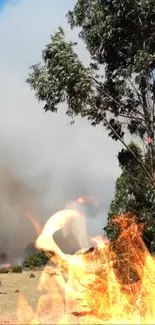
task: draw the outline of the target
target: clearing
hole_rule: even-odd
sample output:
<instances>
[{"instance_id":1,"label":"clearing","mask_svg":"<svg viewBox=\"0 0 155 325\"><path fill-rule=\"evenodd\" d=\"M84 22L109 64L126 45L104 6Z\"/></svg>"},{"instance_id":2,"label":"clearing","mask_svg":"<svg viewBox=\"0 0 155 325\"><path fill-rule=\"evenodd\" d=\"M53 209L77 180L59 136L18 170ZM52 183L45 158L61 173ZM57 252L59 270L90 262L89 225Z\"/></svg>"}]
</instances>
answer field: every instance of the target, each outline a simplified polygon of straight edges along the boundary
<instances>
[{"instance_id":1,"label":"clearing","mask_svg":"<svg viewBox=\"0 0 155 325\"><path fill-rule=\"evenodd\" d=\"M39 299L41 295L43 296L44 306L44 310L40 307L39 309L41 318L43 317L46 323L55 324L63 317L65 311L64 307L63 298L64 300L63 294L60 288L56 283L56 276L59 277L59 273L55 275L46 275L49 277L48 282L48 288L52 293L52 297L53 305L50 298L50 306L49 303L49 298L47 302L47 294L44 290L44 297L42 293L38 293L37 289L40 279L42 272L38 270L32 271L23 271L23 273L16 273L0 274L0 324L19 324L29 322L29 318L17 321L17 310L20 293L23 295L28 303L28 305L32 307L36 312ZM27 307L25 303L22 306L21 312L22 318ZM28 308L25 317L29 317L31 310ZM36 277L29 277L31 273ZM77 321L72 319L75 323ZM55 273L55 270L52 272Z\"/></svg>"}]
</instances>

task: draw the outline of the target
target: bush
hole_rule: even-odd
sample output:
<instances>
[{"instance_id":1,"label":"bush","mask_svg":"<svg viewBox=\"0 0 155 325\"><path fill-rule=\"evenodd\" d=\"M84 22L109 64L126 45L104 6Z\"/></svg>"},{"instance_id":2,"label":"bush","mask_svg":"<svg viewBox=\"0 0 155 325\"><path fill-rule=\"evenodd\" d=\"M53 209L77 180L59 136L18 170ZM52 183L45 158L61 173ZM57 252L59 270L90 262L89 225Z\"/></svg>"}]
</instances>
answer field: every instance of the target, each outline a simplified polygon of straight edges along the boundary
<instances>
[{"instance_id":1,"label":"bush","mask_svg":"<svg viewBox=\"0 0 155 325\"><path fill-rule=\"evenodd\" d=\"M38 251L35 246L35 243L31 242L33 243L31 243L28 245L27 246L25 249L24 253L26 257L31 256L38 253Z\"/></svg>"},{"instance_id":2,"label":"bush","mask_svg":"<svg viewBox=\"0 0 155 325\"><path fill-rule=\"evenodd\" d=\"M9 269L5 267L1 267L0 270L1 275L2 273L6 274L9 273Z\"/></svg>"},{"instance_id":3,"label":"bush","mask_svg":"<svg viewBox=\"0 0 155 325\"><path fill-rule=\"evenodd\" d=\"M11 272L14 273L22 273L22 267L17 265L11 267Z\"/></svg>"},{"instance_id":4,"label":"bush","mask_svg":"<svg viewBox=\"0 0 155 325\"><path fill-rule=\"evenodd\" d=\"M24 267L37 267L42 266L46 264L47 264L47 263L49 259L44 252L40 252L36 253L30 256L26 257L26 258L23 264Z\"/></svg>"},{"instance_id":5,"label":"bush","mask_svg":"<svg viewBox=\"0 0 155 325\"><path fill-rule=\"evenodd\" d=\"M32 272L29 277L31 278L35 278L35 276Z\"/></svg>"}]
</instances>

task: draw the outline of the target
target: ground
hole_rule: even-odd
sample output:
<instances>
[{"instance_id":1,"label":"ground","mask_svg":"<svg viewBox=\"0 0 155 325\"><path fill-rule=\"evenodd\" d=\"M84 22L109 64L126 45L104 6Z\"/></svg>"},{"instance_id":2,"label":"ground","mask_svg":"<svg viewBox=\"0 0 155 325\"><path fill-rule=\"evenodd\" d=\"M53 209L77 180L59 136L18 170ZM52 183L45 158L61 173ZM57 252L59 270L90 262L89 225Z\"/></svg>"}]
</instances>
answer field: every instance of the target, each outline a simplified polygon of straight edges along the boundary
<instances>
[{"instance_id":1,"label":"ground","mask_svg":"<svg viewBox=\"0 0 155 325\"><path fill-rule=\"evenodd\" d=\"M17 309L19 297L20 293L22 293L28 302L31 307L35 310L37 309L38 300L41 295L37 290L37 288L41 275L41 271L36 271L25 271L22 273L18 273L0 274L0 314L1 316L0 323L12 324L15 323L17 324ZM57 322L57 317L60 316L60 312L63 316L63 306L60 302L60 294L57 287L55 286L55 282L54 277L51 276L50 285L53 289L54 307L53 319L53 323ZM29 277L33 273L36 277Z\"/></svg>"},{"instance_id":2,"label":"ground","mask_svg":"<svg viewBox=\"0 0 155 325\"><path fill-rule=\"evenodd\" d=\"M88 316L81 317L73 316L71 312L75 307L77 311L78 306L76 301L76 307L74 302L69 303L69 309L70 311L66 312L67 306L65 310L64 295L59 285L56 285L61 278L60 275L60 271L57 269L50 268L46 275L48 278L48 284L45 288L44 293L42 290L42 294L37 291L38 285L40 283L41 275L43 274L41 270L24 271L21 273L16 273L0 274L0 324L40 324L36 320L31 323L29 318L31 311L26 304L22 306L21 310L20 319L17 318L18 303L20 294L24 295L25 298L28 303L28 305L32 307L35 312L38 305L41 319L41 324L59 324L63 320L62 324L89 324ZM51 299L47 301L47 291L52 292L52 299ZM103 322L95 322L94 318L94 324L100 324ZM35 277L29 277L32 273ZM39 301L39 299L42 295L42 300ZM24 313L27 318L23 318ZM49 305L49 301L53 303ZM43 304L44 308L40 308ZM92 325L92 318L91 323Z\"/></svg>"}]
</instances>

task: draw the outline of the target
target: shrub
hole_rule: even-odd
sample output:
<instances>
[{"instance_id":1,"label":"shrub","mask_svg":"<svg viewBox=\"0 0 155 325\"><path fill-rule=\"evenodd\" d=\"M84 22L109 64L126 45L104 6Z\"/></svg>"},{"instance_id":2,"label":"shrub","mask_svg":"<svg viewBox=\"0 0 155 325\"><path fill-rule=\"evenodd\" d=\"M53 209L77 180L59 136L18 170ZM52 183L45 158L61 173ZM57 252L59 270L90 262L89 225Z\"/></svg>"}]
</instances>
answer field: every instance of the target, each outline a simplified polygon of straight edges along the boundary
<instances>
[{"instance_id":1,"label":"shrub","mask_svg":"<svg viewBox=\"0 0 155 325\"><path fill-rule=\"evenodd\" d=\"M18 289L13 292L15 293L19 293L20 291Z\"/></svg>"},{"instance_id":2,"label":"shrub","mask_svg":"<svg viewBox=\"0 0 155 325\"><path fill-rule=\"evenodd\" d=\"M26 257L31 256L38 253L38 251L35 246L35 243L31 242L30 245L29 243L25 249L24 253Z\"/></svg>"},{"instance_id":3,"label":"shrub","mask_svg":"<svg viewBox=\"0 0 155 325\"><path fill-rule=\"evenodd\" d=\"M17 265L11 267L11 272L14 273L22 273L22 267Z\"/></svg>"},{"instance_id":4,"label":"shrub","mask_svg":"<svg viewBox=\"0 0 155 325\"><path fill-rule=\"evenodd\" d=\"M29 277L31 278L35 278L35 276L32 272Z\"/></svg>"},{"instance_id":5,"label":"shrub","mask_svg":"<svg viewBox=\"0 0 155 325\"><path fill-rule=\"evenodd\" d=\"M5 274L9 273L9 269L5 267L0 267L0 273L2 274L3 273L7 273Z\"/></svg>"},{"instance_id":6,"label":"shrub","mask_svg":"<svg viewBox=\"0 0 155 325\"><path fill-rule=\"evenodd\" d=\"M23 264L24 267L37 267L47 264L47 263L49 259L44 252L40 252L36 253L30 256L26 257L26 258Z\"/></svg>"}]
</instances>

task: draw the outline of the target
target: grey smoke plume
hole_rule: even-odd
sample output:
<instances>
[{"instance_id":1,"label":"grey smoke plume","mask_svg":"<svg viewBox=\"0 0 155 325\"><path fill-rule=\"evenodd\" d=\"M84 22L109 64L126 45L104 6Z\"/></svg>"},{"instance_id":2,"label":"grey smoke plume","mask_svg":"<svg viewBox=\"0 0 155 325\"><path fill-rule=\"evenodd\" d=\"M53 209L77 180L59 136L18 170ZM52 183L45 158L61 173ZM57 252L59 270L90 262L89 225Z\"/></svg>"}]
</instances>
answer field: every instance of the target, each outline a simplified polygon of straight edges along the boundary
<instances>
[{"instance_id":1,"label":"grey smoke plume","mask_svg":"<svg viewBox=\"0 0 155 325\"><path fill-rule=\"evenodd\" d=\"M31 167L27 169L22 160L22 151L14 151L14 157L13 152L14 144L4 150L1 149L2 163L0 166L0 222L1 226L0 231L0 252L6 252L12 260L23 256L25 247L37 238L37 234L33 225L26 215L26 211L29 209L33 211L35 216L42 226L52 214L64 208L68 202L85 195L98 197L99 207L95 209L94 207L88 206L80 210L86 214L87 226L89 235L103 234L102 228L105 225L107 213L114 185L114 178L104 174L104 168L99 170L95 165L96 159L100 158L100 149L98 149L98 155L94 154L94 145L87 145L87 150L84 155L84 150L85 142L78 145L74 138L69 143L65 143L66 149L64 153L58 151L52 158L48 157L48 166L43 168L43 162L41 159L38 170L33 169L34 163L33 156L30 155L31 146L25 148L26 153L29 157ZM57 235L57 240L60 246L65 250L69 251L69 244L71 239L65 241L60 231ZM68 128L69 133L75 135L77 126ZM93 163L89 171L89 155L92 155ZM55 139L54 148L60 144ZM71 250L75 246L78 251L79 247L76 244L71 246ZM49 147L49 143L45 143L45 149ZM91 129L85 133L91 134ZM46 160L48 151L45 150L46 156ZM71 240L75 241L73 235ZM67 152L67 163L66 160L66 150ZM65 127L65 119L64 121L64 129Z\"/></svg>"},{"instance_id":2,"label":"grey smoke plume","mask_svg":"<svg viewBox=\"0 0 155 325\"><path fill-rule=\"evenodd\" d=\"M18 256L23 255L23 252L26 246L29 242L35 235L35 231L31 224L30 220L26 216L26 210L31 207L33 207L36 199L36 194L34 190L28 186L21 180L18 177L9 166L5 165L1 165L0 168L0 253L5 253L11 258L20 257Z\"/></svg>"},{"instance_id":3,"label":"grey smoke plume","mask_svg":"<svg viewBox=\"0 0 155 325\"><path fill-rule=\"evenodd\" d=\"M78 119L73 127L68 126L69 121L63 112L64 106L60 108L60 112L56 115L43 113L42 106L38 104L25 81L28 73L28 68L31 64L39 62L41 58L41 51L50 39L50 34L60 25L64 26L69 38L75 40L77 35L67 30L65 14L74 5L74 1L29 0L15 1L9 1L4 9L0 13L0 41L1 45L0 58L0 87L1 93L0 102L1 106L0 115L0 216L0 249L5 248L13 256L21 255L26 244L36 239L36 233L31 223L25 216L25 210L31 206L42 225L46 222L49 217L58 210L63 209L67 202L79 196L88 195L98 196L100 204L99 211L87 211L87 224L90 235L103 234L102 229L106 221L108 208L114 187L114 182L119 172L116 156L120 146L107 137L107 133L102 127L92 128L87 121ZM79 44L79 54L84 62L88 63L88 56L83 46Z\"/></svg>"},{"instance_id":4,"label":"grey smoke plume","mask_svg":"<svg viewBox=\"0 0 155 325\"><path fill-rule=\"evenodd\" d=\"M106 132L100 127L95 129L91 127L87 121L79 119L73 127L67 125L69 121L61 111L57 115L49 114L44 114L30 92L26 90L27 98L31 98L32 104L30 107L25 105L23 100L20 106L19 87L16 90L16 102L17 106L7 106L7 111L12 117L11 124L7 119L3 113L3 123L0 119L1 136L0 193L0 220L1 224L0 249L4 248L13 257L20 257L23 253L25 248L28 244L36 239L36 233L32 224L25 215L26 209L32 209L42 226L52 214L59 210L63 209L68 201L74 200L80 196L96 196L99 201L99 206L98 210L90 209L86 210L86 216L88 231L89 235L103 234L103 227L106 222L107 214L114 187L115 178L118 172L115 168L117 148L114 142L109 139ZM19 104L20 110L15 112ZM17 115L18 123L15 118Z\"/></svg>"}]
</instances>

